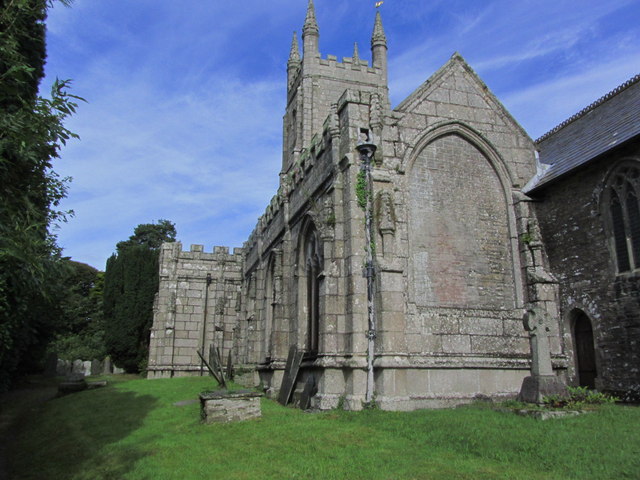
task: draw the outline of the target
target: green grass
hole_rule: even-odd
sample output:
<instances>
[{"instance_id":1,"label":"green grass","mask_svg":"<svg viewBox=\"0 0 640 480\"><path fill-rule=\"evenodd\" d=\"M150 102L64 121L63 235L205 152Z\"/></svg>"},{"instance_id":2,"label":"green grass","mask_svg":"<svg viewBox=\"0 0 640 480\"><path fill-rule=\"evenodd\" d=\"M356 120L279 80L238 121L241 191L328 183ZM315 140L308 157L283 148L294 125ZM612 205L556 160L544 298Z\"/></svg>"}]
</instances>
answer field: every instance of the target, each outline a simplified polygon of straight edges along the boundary
<instances>
[{"instance_id":1,"label":"green grass","mask_svg":"<svg viewBox=\"0 0 640 480\"><path fill-rule=\"evenodd\" d=\"M640 469L640 408L609 405L587 415L544 422L476 406L447 410L420 411L403 413L374 410L355 412L334 411L312 414L281 406L270 400L262 400L263 419L234 424L204 425L199 423L199 405L173 406L175 402L195 398L199 392L213 387L214 381L205 377L158 380L129 379L120 381L115 380L106 388L82 392L50 401L29 414L9 448L9 467L11 478L20 479L296 479L356 479L376 480L425 479L638 479Z\"/></svg>"}]
</instances>

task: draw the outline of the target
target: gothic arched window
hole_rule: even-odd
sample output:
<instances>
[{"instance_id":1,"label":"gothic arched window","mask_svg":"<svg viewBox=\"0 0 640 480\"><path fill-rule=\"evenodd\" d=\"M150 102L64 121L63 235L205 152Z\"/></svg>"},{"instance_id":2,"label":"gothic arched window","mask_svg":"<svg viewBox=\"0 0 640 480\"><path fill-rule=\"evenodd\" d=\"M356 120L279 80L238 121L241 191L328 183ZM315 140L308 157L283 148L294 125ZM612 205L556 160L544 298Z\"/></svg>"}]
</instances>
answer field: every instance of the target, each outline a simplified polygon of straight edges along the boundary
<instances>
[{"instance_id":1,"label":"gothic arched window","mask_svg":"<svg viewBox=\"0 0 640 480\"><path fill-rule=\"evenodd\" d=\"M320 298L320 286L323 261L317 233L312 227L305 236L304 245L304 257L306 292L307 329L306 342L306 347L308 351L314 353L318 351L319 341Z\"/></svg>"},{"instance_id":2,"label":"gothic arched window","mask_svg":"<svg viewBox=\"0 0 640 480\"><path fill-rule=\"evenodd\" d=\"M272 256L267 266L265 285L264 310L264 316L265 320L264 325L264 356L266 360L270 360L272 356L273 342L272 336L275 314L277 292L275 284L275 256Z\"/></svg>"},{"instance_id":3,"label":"gothic arched window","mask_svg":"<svg viewBox=\"0 0 640 480\"><path fill-rule=\"evenodd\" d=\"M615 170L610 177L606 188L608 213L610 220L610 228L612 239L612 244L615 255L617 269L619 273L630 271L640 268L640 206L639 202L640 184L640 165L635 161L633 164L624 164Z\"/></svg>"}]
</instances>

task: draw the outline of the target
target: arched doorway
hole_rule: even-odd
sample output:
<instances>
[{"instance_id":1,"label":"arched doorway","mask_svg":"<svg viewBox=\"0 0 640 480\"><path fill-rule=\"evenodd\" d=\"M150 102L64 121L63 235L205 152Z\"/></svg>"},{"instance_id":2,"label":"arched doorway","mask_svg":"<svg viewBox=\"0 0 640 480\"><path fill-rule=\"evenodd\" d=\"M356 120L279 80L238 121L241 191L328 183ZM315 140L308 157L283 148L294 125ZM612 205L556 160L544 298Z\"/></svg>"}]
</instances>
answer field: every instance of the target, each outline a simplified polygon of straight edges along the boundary
<instances>
[{"instance_id":1,"label":"arched doorway","mask_svg":"<svg viewBox=\"0 0 640 480\"><path fill-rule=\"evenodd\" d=\"M595 387L595 379L597 376L597 371L592 326L589 318L583 311L574 311L573 337L575 349L575 357L578 385L594 389Z\"/></svg>"}]
</instances>

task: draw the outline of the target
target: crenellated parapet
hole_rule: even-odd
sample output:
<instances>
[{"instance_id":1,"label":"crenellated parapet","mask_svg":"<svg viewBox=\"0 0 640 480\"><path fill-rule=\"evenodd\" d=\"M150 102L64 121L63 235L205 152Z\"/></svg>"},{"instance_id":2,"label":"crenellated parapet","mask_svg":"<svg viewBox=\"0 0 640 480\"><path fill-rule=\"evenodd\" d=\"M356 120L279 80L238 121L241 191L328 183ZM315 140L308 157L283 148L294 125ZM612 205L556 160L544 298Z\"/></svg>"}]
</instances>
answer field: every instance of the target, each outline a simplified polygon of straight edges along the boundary
<instances>
[{"instance_id":1,"label":"crenellated parapet","mask_svg":"<svg viewBox=\"0 0 640 480\"><path fill-rule=\"evenodd\" d=\"M151 333L149 363L148 369L150 377L180 376L199 373L202 366L197 351L207 351L212 344L219 348L224 357L233 352L237 319L237 311L239 307L244 253L242 248L230 249L224 246L215 246L211 252L205 252L203 245L193 244L189 250L183 250L181 242L163 243L160 253L160 279Z\"/></svg>"},{"instance_id":2,"label":"crenellated parapet","mask_svg":"<svg viewBox=\"0 0 640 480\"><path fill-rule=\"evenodd\" d=\"M371 40L371 62L361 58L360 52L356 43L351 57L342 57L341 62L336 55L321 55L319 47L319 28L315 16L313 4L310 0L302 34L303 54L300 58L297 36L294 34L287 67L287 105L284 117L282 173L287 173L296 166L305 149L311 145L314 137L323 131L324 121L331 113L333 106L346 89L353 88L372 93L377 93L383 106L389 109L387 77L387 54L386 39L378 11Z\"/></svg>"}]
</instances>

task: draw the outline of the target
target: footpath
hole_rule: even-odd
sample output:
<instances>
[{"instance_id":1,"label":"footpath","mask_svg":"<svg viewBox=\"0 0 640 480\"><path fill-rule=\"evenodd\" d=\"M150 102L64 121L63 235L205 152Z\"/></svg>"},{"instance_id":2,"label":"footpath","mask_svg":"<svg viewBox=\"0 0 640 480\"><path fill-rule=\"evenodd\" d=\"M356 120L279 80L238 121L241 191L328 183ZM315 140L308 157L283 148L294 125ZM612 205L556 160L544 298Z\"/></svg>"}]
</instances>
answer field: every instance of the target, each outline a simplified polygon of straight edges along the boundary
<instances>
[{"instance_id":1,"label":"footpath","mask_svg":"<svg viewBox=\"0 0 640 480\"><path fill-rule=\"evenodd\" d=\"M7 464L7 455L8 447L20 430L22 422L26 419L45 402L57 396L57 384L56 379L40 377L31 377L9 392L0 394L0 479L9 480Z\"/></svg>"}]
</instances>

